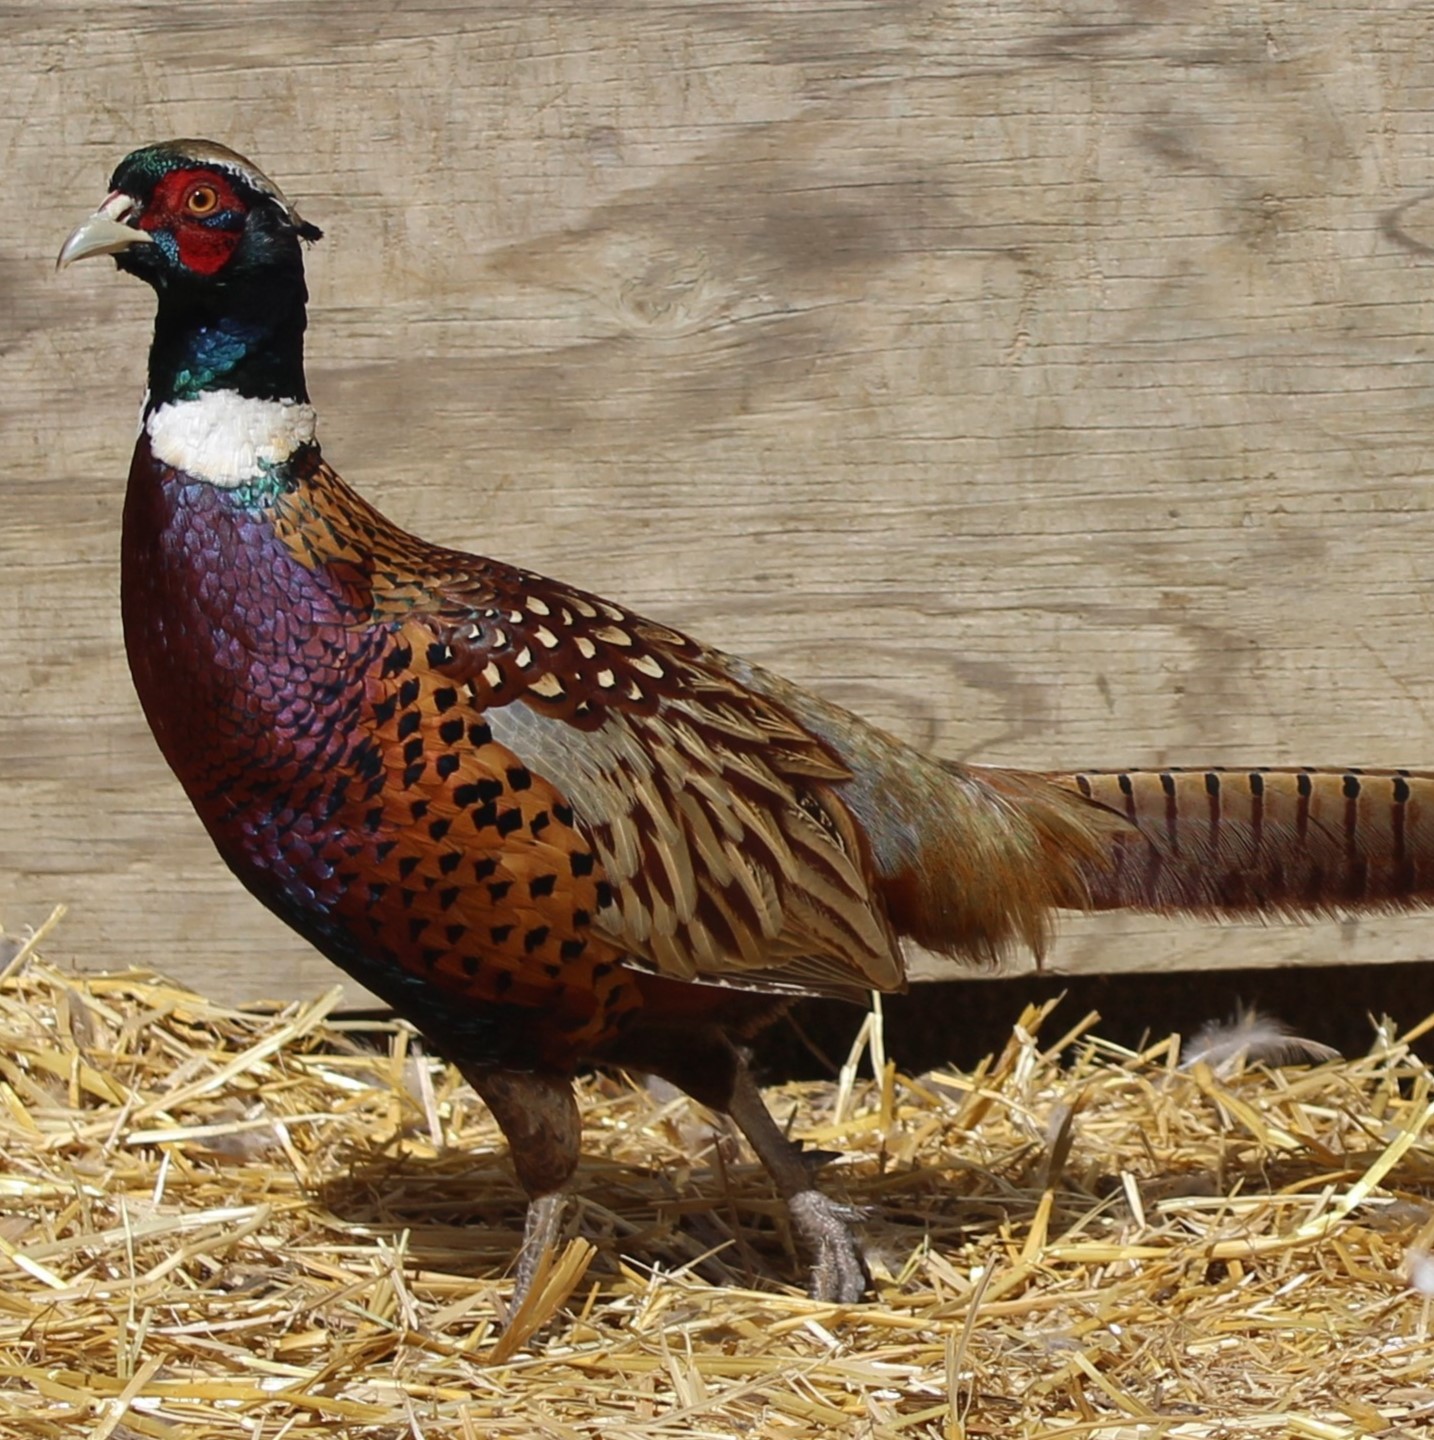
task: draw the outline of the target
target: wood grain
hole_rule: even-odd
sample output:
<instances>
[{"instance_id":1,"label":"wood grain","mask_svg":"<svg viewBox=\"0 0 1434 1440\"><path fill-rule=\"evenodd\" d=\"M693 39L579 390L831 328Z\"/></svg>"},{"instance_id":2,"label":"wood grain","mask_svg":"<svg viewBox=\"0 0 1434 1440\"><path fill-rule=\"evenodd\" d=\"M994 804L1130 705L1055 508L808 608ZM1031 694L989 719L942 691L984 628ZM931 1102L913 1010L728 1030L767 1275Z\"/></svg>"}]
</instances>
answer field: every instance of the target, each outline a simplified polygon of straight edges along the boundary
<instances>
[{"instance_id":1,"label":"wood grain","mask_svg":"<svg viewBox=\"0 0 1434 1440\"><path fill-rule=\"evenodd\" d=\"M209 134L253 156L329 236L312 254L311 378L329 458L391 514L422 533L562 575L772 666L942 754L1030 766L1278 761L1434 765L1429 456L1434 58L1418 8L1333 4L799 5L195 4L55 4L0 13L0 408L6 441L0 479L0 922L16 933L62 899L73 909L51 950L87 967L153 962L221 996L312 993L331 973L224 874L158 758L135 707L120 651L116 594L117 522L151 313L148 292L97 264L53 277L53 253L132 145L171 134ZM1429 954L1427 921L1416 918L1294 929L1178 927L1144 919L1072 924L1053 964L1080 969L1398 959Z\"/></svg>"}]
</instances>

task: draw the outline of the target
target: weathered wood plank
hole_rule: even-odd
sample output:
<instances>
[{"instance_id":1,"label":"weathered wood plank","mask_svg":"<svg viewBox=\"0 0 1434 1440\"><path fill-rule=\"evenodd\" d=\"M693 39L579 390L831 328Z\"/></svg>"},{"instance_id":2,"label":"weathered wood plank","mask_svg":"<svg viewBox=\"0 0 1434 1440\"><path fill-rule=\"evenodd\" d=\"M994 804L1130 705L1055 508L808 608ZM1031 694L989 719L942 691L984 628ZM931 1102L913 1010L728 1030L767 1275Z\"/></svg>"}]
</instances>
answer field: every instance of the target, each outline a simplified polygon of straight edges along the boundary
<instances>
[{"instance_id":1,"label":"weathered wood plank","mask_svg":"<svg viewBox=\"0 0 1434 1440\"><path fill-rule=\"evenodd\" d=\"M391 513L419 530L590 585L775 667L943 754L1021 764L1293 761L1434 764L1429 459L1432 204L1434 64L1419 11L1369 5L852 6L581 4L196 4L56 5L1 14L0 408L6 524L0 528L0 919L12 931L69 901L60 948L91 967L144 957L223 995L312 991L329 973L224 875L143 732L119 652L114 544L149 317L148 294L94 266L52 278L53 251L130 145L165 134L210 133L254 155L330 236L313 254L312 378L330 458ZM1145 919L1073 925L1056 962L1078 968L1400 958L1429 953L1417 918L1295 930L1176 928Z\"/></svg>"}]
</instances>

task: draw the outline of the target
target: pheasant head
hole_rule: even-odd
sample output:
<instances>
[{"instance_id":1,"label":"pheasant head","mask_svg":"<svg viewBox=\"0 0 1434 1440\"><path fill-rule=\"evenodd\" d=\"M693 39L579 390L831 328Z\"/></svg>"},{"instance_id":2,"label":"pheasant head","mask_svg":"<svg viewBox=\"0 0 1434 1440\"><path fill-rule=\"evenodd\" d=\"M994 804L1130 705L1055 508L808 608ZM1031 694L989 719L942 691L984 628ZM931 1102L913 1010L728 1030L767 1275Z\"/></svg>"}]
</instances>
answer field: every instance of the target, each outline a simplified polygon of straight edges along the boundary
<instances>
[{"instance_id":1,"label":"pheasant head","mask_svg":"<svg viewBox=\"0 0 1434 1440\"><path fill-rule=\"evenodd\" d=\"M322 232L302 219L275 184L241 155L207 140L173 140L134 151L115 169L107 198L65 241L56 263L62 268L80 259L111 254L121 270L144 279L157 292L158 310L149 361L146 425L161 459L166 443L190 474L207 464L217 484L253 478L233 456L205 456L204 436L220 432L241 436L255 430L261 451L289 453L314 431L302 364L307 299L301 242L318 240Z\"/></svg>"}]
</instances>

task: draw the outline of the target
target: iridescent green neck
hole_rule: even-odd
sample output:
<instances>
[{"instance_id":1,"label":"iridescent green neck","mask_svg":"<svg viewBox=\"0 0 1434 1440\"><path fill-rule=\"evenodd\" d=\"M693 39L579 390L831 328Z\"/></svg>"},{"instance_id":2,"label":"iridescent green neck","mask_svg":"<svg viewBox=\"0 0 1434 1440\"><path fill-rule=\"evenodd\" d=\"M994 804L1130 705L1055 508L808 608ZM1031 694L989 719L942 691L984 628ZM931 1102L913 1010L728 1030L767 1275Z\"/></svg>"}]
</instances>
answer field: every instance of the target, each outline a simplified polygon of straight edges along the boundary
<instances>
[{"instance_id":1,"label":"iridescent green neck","mask_svg":"<svg viewBox=\"0 0 1434 1440\"><path fill-rule=\"evenodd\" d=\"M192 399L204 390L212 388L230 388L227 382L232 372L245 362L259 337L249 327L225 320L213 326L201 326L187 337L187 358L174 370L171 386L173 399Z\"/></svg>"},{"instance_id":2,"label":"iridescent green neck","mask_svg":"<svg viewBox=\"0 0 1434 1440\"><path fill-rule=\"evenodd\" d=\"M270 510L281 497L295 493L299 485L294 465L291 461L280 465L263 467L263 473L254 479L225 489L229 503L238 508L259 512Z\"/></svg>"},{"instance_id":3,"label":"iridescent green neck","mask_svg":"<svg viewBox=\"0 0 1434 1440\"><path fill-rule=\"evenodd\" d=\"M149 385L152 405L195 398L208 391L223 390L256 399L307 401L302 341L306 325L305 292L301 272L293 276L271 274L258 281L209 294L193 286L172 286L159 289L159 306L149 360Z\"/></svg>"}]
</instances>

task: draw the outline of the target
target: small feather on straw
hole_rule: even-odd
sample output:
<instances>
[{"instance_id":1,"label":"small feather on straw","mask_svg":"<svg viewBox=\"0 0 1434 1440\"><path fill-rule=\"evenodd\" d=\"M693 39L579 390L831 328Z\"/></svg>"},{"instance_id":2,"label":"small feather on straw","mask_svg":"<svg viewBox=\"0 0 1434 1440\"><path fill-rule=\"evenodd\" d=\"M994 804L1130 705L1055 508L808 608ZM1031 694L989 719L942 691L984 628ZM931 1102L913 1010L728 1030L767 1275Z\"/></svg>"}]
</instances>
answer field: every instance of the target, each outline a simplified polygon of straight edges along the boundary
<instances>
[{"instance_id":1,"label":"small feather on straw","mask_svg":"<svg viewBox=\"0 0 1434 1440\"><path fill-rule=\"evenodd\" d=\"M1240 1005L1228 1021L1208 1021L1193 1037L1188 1050L1182 1057L1181 1070L1188 1070L1202 1062L1218 1073L1225 1073L1249 1062L1278 1066L1302 1063L1322 1063L1339 1058L1339 1051L1320 1042L1294 1034L1286 1023L1251 1006Z\"/></svg>"}]
</instances>

